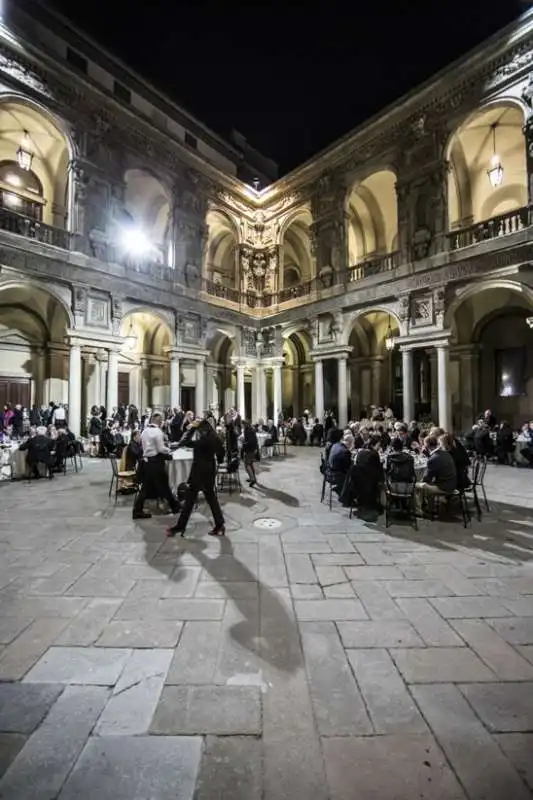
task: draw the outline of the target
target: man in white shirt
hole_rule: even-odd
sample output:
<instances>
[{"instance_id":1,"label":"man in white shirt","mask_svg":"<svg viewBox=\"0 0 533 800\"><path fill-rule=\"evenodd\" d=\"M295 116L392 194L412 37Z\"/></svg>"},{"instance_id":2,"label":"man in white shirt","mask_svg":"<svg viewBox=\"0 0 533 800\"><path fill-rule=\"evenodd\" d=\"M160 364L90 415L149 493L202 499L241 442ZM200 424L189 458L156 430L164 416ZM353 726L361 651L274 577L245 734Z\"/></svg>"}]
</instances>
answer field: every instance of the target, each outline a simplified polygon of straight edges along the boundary
<instances>
[{"instance_id":1,"label":"man in white shirt","mask_svg":"<svg viewBox=\"0 0 533 800\"><path fill-rule=\"evenodd\" d=\"M52 418L52 424L54 424L56 428L62 428L66 427L66 412L63 404L59 404L59 406L55 408Z\"/></svg>"},{"instance_id":2,"label":"man in white shirt","mask_svg":"<svg viewBox=\"0 0 533 800\"><path fill-rule=\"evenodd\" d=\"M180 510L180 505L170 490L165 466L165 462L171 458L170 450L165 446L163 434L161 430L162 414L154 413L149 424L141 434L141 444L143 451L143 459L139 462L141 486L133 508L133 519L143 519L150 518L151 514L143 510L144 500L161 498L166 499L174 515Z\"/></svg>"}]
</instances>

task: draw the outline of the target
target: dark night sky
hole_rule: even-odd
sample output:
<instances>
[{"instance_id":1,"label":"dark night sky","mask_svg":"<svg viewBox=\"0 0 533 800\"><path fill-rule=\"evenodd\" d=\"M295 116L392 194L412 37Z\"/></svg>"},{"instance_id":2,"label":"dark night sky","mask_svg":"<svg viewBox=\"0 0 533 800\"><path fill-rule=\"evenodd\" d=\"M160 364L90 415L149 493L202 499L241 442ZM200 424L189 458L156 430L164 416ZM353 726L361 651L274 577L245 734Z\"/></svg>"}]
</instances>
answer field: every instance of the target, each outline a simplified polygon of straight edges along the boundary
<instances>
[{"instance_id":1,"label":"dark night sky","mask_svg":"<svg viewBox=\"0 0 533 800\"><path fill-rule=\"evenodd\" d=\"M113 11L114 0L96 0L73 4L71 0L49 0L49 5L66 15L119 57L224 137L233 126L242 132L253 146L279 162L282 173L296 166L516 18L531 3L515 0L421 0L355 3L348 4L333 0L291 5L277 0L257 6L217 0L180 0L142 0L121 6L128 11Z\"/></svg>"}]
</instances>

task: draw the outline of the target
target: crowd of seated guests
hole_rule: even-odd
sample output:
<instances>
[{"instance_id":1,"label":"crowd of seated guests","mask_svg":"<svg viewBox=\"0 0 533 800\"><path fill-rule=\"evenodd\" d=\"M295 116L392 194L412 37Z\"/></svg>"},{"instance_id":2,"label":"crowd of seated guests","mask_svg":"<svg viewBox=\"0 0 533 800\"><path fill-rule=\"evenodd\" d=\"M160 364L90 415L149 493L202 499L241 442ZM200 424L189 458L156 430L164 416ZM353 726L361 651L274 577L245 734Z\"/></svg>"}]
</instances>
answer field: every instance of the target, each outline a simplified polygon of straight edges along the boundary
<instances>
[{"instance_id":1,"label":"crowd of seated guests","mask_svg":"<svg viewBox=\"0 0 533 800\"><path fill-rule=\"evenodd\" d=\"M344 430L334 427L330 429L325 447L322 468L342 504L347 507L356 505L360 512L380 513L382 505L382 492L386 485L393 493L405 495L416 488L422 506L427 503L432 494L449 495L456 491L468 488L470 481L469 475L470 457L460 440L438 427L423 430L415 423L408 424L398 421L385 425L378 421L368 425L352 421ZM416 458L425 471L420 481L416 480Z\"/></svg>"},{"instance_id":2,"label":"crowd of seated guests","mask_svg":"<svg viewBox=\"0 0 533 800\"><path fill-rule=\"evenodd\" d=\"M514 430L512 426L505 420L499 422L489 408L484 413L465 436L465 442L469 450L490 460L504 465L533 467L533 421L525 422L519 431Z\"/></svg>"},{"instance_id":3,"label":"crowd of seated guests","mask_svg":"<svg viewBox=\"0 0 533 800\"><path fill-rule=\"evenodd\" d=\"M57 429L54 425L40 426L30 428L28 437L23 440L18 449L22 452L26 452L26 463L31 477L35 479L46 476L53 479L54 474L64 472L66 462L69 457L76 457L81 451L81 444L67 427Z\"/></svg>"}]
</instances>

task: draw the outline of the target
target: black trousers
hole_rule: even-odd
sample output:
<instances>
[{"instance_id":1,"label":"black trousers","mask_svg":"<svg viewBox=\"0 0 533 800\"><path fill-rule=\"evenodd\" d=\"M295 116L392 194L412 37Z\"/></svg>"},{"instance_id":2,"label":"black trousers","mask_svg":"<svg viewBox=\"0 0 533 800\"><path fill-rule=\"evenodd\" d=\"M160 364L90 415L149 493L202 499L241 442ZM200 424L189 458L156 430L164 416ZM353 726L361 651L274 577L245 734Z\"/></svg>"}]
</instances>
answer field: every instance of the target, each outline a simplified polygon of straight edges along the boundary
<instances>
[{"instance_id":1,"label":"black trousers","mask_svg":"<svg viewBox=\"0 0 533 800\"><path fill-rule=\"evenodd\" d=\"M184 504L175 527L181 532L185 531L191 514L197 499L199 491L203 491L205 499L209 506L214 519L214 526L218 529L224 525L224 517L213 484L204 484L203 486L189 485Z\"/></svg>"},{"instance_id":2,"label":"black trousers","mask_svg":"<svg viewBox=\"0 0 533 800\"><path fill-rule=\"evenodd\" d=\"M174 513L179 512L179 503L172 493L169 486L168 479L165 468L165 459L159 456L147 460L143 465L142 476L142 483L133 508L133 514L142 512L144 503L146 499L153 499L160 498L166 500Z\"/></svg>"}]
</instances>

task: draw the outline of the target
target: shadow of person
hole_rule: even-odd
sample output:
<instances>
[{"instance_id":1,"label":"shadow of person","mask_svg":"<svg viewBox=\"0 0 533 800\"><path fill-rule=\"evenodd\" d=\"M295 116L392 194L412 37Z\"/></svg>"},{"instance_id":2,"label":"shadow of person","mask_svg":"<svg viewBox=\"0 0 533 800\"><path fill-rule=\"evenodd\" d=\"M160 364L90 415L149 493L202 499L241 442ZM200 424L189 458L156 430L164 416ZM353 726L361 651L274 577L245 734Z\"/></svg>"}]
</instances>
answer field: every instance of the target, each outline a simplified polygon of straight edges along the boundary
<instances>
[{"instance_id":1,"label":"shadow of person","mask_svg":"<svg viewBox=\"0 0 533 800\"><path fill-rule=\"evenodd\" d=\"M294 672L303 665L303 660L296 623L285 607L284 598L276 591L259 582L247 566L235 558L232 543L227 537L220 537L220 550L217 557L209 558L205 553L207 546L203 540L186 540L186 549L195 559L226 591L228 599L232 600L243 619L230 627L230 634L233 640L265 662L278 670L290 673ZM258 592L258 603L250 603L250 597L243 596L242 591L236 591L244 583L257 584ZM258 619L252 608L259 611ZM231 574L231 580L227 579Z\"/></svg>"},{"instance_id":2,"label":"shadow of person","mask_svg":"<svg viewBox=\"0 0 533 800\"><path fill-rule=\"evenodd\" d=\"M272 500L275 500L289 507L299 507L300 503L297 498L281 490L266 487L259 483L253 488L263 496Z\"/></svg>"}]
</instances>

